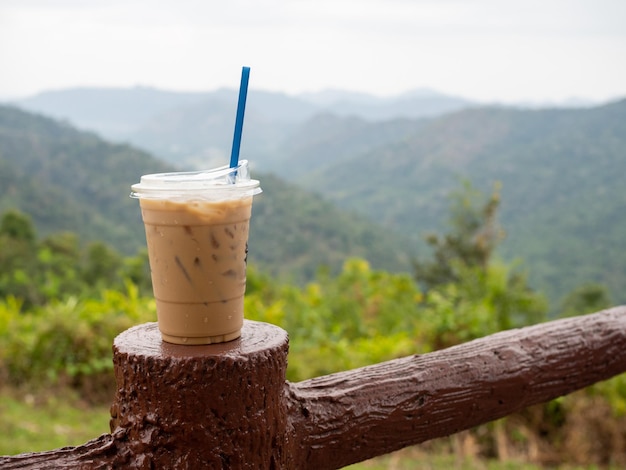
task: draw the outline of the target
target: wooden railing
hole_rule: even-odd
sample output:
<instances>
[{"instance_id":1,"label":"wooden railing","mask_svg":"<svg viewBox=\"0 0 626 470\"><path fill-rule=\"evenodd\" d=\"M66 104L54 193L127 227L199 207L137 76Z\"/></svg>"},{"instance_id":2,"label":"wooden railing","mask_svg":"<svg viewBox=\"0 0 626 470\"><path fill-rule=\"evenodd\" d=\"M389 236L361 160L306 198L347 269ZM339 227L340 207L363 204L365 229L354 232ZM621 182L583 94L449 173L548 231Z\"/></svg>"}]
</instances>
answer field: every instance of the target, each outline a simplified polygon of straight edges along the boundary
<instances>
[{"instance_id":1,"label":"wooden railing","mask_svg":"<svg viewBox=\"0 0 626 470\"><path fill-rule=\"evenodd\" d=\"M117 391L111 411L111 432L80 446L0 458L0 469L68 468L324 469L335 469L431 439L449 435L508 415L529 406L556 398L626 371L626 307L617 307L602 312L506 331L433 353L412 356L295 383L285 382L289 338L284 330L268 324L246 321L241 339L229 343L207 346L178 346L162 342L155 323L133 327L116 338L113 349Z\"/></svg>"}]
</instances>

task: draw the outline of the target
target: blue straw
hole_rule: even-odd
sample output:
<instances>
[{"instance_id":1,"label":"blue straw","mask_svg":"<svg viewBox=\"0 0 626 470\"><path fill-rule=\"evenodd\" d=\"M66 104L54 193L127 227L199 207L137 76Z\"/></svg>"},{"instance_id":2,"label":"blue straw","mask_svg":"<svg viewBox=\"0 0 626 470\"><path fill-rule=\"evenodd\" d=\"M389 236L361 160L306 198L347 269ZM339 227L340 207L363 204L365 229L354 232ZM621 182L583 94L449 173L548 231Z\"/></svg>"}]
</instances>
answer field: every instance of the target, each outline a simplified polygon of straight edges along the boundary
<instances>
[{"instance_id":1,"label":"blue straw","mask_svg":"<svg viewBox=\"0 0 626 470\"><path fill-rule=\"evenodd\" d=\"M250 70L250 67L243 67L242 72L238 103L234 133L233 143L230 161L230 168L236 168L238 165L241 140L247 93Z\"/></svg>"}]
</instances>

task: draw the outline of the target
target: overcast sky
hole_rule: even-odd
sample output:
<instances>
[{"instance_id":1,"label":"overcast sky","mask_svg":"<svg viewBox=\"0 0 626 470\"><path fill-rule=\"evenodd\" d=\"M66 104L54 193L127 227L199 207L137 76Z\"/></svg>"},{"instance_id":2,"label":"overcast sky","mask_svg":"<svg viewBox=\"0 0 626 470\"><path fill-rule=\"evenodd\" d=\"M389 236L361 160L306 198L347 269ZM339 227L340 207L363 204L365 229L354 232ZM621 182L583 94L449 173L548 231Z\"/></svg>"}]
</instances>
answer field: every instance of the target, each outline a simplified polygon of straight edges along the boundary
<instances>
[{"instance_id":1,"label":"overcast sky","mask_svg":"<svg viewBox=\"0 0 626 470\"><path fill-rule=\"evenodd\" d=\"M238 88L242 65L251 66L250 88L293 93L333 88L392 95L423 86L485 102L558 101L574 97L600 101L626 96L626 0L170 0L0 0L0 98L18 97L44 90L81 86L149 86L173 90L212 90L222 87Z\"/></svg>"}]
</instances>

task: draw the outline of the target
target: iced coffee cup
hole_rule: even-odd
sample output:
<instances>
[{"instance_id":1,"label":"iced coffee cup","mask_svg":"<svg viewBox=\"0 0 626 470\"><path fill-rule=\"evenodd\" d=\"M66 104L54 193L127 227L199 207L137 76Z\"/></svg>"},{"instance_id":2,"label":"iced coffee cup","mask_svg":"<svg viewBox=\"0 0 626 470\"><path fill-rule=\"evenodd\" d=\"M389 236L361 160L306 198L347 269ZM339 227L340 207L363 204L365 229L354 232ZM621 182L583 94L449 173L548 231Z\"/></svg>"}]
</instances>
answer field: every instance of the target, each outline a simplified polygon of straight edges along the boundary
<instances>
[{"instance_id":1,"label":"iced coffee cup","mask_svg":"<svg viewBox=\"0 0 626 470\"><path fill-rule=\"evenodd\" d=\"M139 199L145 229L154 294L156 302L158 325L164 341L180 344L208 344L228 341L239 338L244 319L243 304L246 282L246 262L249 225L253 196L261 192L258 181L250 179L247 161L242 160L236 168L223 167L207 171L168 173L144 175L138 184L132 186L131 196Z\"/></svg>"}]
</instances>

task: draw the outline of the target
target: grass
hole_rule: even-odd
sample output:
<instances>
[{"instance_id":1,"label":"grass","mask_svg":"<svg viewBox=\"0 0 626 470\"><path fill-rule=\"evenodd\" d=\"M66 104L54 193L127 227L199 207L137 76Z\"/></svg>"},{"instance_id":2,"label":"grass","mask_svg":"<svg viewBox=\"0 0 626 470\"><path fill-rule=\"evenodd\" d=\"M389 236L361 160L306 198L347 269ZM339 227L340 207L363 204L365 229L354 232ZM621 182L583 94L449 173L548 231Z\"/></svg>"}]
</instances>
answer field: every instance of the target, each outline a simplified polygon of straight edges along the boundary
<instances>
[{"instance_id":1,"label":"grass","mask_svg":"<svg viewBox=\"0 0 626 470\"><path fill-rule=\"evenodd\" d=\"M534 465L517 462L488 461L465 458L460 458L453 455L444 455L430 454L407 451L401 451L388 456L379 457L375 459L346 467L346 469L353 470L470 470L543 470L542 468Z\"/></svg>"},{"instance_id":2,"label":"grass","mask_svg":"<svg viewBox=\"0 0 626 470\"><path fill-rule=\"evenodd\" d=\"M109 432L109 407L104 405L90 406L82 402L74 392L65 390L49 394L19 393L17 390L0 390L0 455L12 455L28 452L36 452L83 444L88 441Z\"/></svg>"},{"instance_id":3,"label":"grass","mask_svg":"<svg viewBox=\"0 0 626 470\"><path fill-rule=\"evenodd\" d=\"M449 454L440 454L421 451L418 446L401 450L392 454L380 457L364 462L345 467L348 470L546 470L549 468L528 463L515 461L505 461L465 458ZM595 466L584 467L564 465L560 466L550 466L549 470L598 470Z\"/></svg>"},{"instance_id":4,"label":"grass","mask_svg":"<svg viewBox=\"0 0 626 470\"><path fill-rule=\"evenodd\" d=\"M12 455L28 452L36 452L83 444L109 431L109 405L90 405L81 400L77 393L68 389L55 390L44 393L34 393L8 389L2 389L0 393L0 455ZM461 457L450 453L441 453L416 446L347 467L350 470L543 470L547 468L523 462L488 460ZM594 470L598 468L594 466L564 466L551 466L549 470Z\"/></svg>"}]
</instances>

